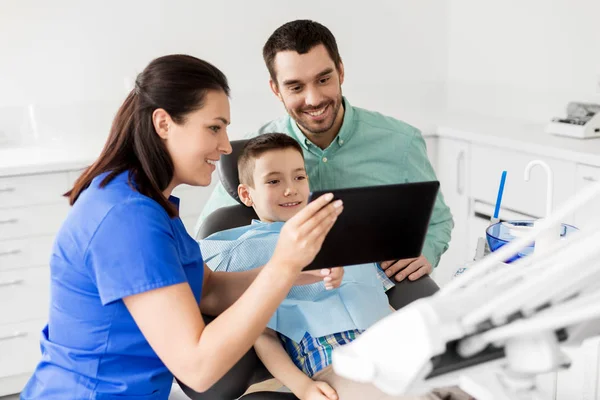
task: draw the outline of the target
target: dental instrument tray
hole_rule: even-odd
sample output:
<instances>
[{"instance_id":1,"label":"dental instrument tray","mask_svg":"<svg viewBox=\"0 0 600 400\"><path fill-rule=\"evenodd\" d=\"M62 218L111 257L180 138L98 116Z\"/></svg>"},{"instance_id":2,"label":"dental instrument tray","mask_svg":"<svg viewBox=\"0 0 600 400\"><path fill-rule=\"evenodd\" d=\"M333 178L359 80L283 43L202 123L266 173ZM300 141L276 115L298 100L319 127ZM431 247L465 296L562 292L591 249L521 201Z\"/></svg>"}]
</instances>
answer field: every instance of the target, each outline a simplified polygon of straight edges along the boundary
<instances>
[{"instance_id":1,"label":"dental instrument tray","mask_svg":"<svg viewBox=\"0 0 600 400\"><path fill-rule=\"evenodd\" d=\"M546 126L546 133L583 139L600 137L600 104L571 102L567 105L567 116L564 118L553 118L550 123Z\"/></svg>"},{"instance_id":2,"label":"dental instrument tray","mask_svg":"<svg viewBox=\"0 0 600 400\"><path fill-rule=\"evenodd\" d=\"M419 257L421 254L433 208L439 188L439 181L418 182L311 192L309 202L326 193L333 192L334 198L343 200L344 209L323 242L320 252L305 270L344 266Z\"/></svg>"}]
</instances>

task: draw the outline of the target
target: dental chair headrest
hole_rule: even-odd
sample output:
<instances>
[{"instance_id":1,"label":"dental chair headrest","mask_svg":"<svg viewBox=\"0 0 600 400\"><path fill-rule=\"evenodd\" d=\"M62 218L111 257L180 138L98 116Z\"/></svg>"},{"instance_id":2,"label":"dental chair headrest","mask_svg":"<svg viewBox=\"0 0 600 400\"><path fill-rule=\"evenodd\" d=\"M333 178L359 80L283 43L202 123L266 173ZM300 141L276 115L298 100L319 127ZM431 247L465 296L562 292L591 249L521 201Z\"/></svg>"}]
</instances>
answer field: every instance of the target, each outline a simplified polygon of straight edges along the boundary
<instances>
[{"instance_id":1,"label":"dental chair headrest","mask_svg":"<svg viewBox=\"0 0 600 400\"><path fill-rule=\"evenodd\" d=\"M217 165L217 168L222 185L229 194L232 197L240 204L242 204L238 196L237 189L240 182L238 174L237 163L238 158L243 148L248 141L248 139L231 141L232 151L230 155L222 155Z\"/></svg>"}]
</instances>

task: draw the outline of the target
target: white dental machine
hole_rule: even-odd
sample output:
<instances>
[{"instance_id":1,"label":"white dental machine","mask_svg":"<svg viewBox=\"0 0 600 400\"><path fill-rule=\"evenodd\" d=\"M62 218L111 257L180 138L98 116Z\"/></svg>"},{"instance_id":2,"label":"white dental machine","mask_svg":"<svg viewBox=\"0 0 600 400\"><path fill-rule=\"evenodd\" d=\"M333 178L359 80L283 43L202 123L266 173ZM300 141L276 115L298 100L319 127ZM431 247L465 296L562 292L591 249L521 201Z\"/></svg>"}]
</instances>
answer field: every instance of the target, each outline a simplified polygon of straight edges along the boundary
<instances>
[{"instance_id":1,"label":"white dental machine","mask_svg":"<svg viewBox=\"0 0 600 400\"><path fill-rule=\"evenodd\" d=\"M539 375L569 367L570 361L560 347L581 344L583 340L600 334L600 225L574 232L560 240L556 240L561 222L575 210L589 202L600 204L600 182L585 188L558 209L551 212L513 240L482 258L432 296L415 301L375 324L355 341L333 351L333 367L337 374L356 381L370 382L387 394L424 394L435 388L457 385L478 400L526 400L550 398L535 382ZM504 263L535 241L535 251L526 257L519 258L510 264Z\"/></svg>"}]
</instances>

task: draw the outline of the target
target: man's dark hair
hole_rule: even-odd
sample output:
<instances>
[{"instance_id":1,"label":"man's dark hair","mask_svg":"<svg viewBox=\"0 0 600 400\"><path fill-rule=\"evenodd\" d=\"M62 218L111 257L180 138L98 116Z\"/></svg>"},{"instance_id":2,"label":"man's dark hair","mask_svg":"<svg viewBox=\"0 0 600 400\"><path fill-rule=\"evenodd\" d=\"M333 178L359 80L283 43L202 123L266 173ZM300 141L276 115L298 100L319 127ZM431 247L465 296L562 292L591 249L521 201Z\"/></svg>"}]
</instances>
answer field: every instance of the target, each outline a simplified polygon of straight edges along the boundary
<instances>
[{"instance_id":1,"label":"man's dark hair","mask_svg":"<svg viewBox=\"0 0 600 400\"><path fill-rule=\"evenodd\" d=\"M270 133L263 134L249 140L245 145L238 158L238 174L240 183L253 187L254 184L253 179L255 160L268 151L278 150L293 149L299 152L304 159L303 151L297 141L291 137L282 133Z\"/></svg>"},{"instance_id":2,"label":"man's dark hair","mask_svg":"<svg viewBox=\"0 0 600 400\"><path fill-rule=\"evenodd\" d=\"M274 61L277 53L284 51L294 51L300 54L306 54L314 47L321 44L325 47L328 53L339 71L341 64L341 59L335 38L328 28L317 22L309 20L296 20L287 23L276 29L269 38L263 48L263 58L270 74L272 80L277 83Z\"/></svg>"}]
</instances>

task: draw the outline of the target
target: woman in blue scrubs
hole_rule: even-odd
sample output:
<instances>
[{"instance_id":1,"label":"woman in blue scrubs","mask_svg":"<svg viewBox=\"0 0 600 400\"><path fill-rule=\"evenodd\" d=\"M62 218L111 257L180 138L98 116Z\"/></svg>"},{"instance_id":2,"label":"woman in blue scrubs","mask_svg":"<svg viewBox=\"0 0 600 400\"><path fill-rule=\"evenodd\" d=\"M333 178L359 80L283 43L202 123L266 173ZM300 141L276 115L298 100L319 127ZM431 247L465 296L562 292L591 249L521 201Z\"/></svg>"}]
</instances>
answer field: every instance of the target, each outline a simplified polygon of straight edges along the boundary
<instances>
[{"instance_id":1,"label":"woman in blue scrubs","mask_svg":"<svg viewBox=\"0 0 600 400\"><path fill-rule=\"evenodd\" d=\"M312 203L285 225L271 260L261 269L237 273L211 272L203 262L198 245L186 232L178 214L178 200L170 194L180 184L208 186L219 156L232 152L226 130L230 120L227 79L219 70L208 63L190 56L172 55L153 60L138 77L134 88L117 112L108 139L100 156L80 177L67 194L73 207L57 235L51 257L51 302L48 322L41 336L42 359L21 395L21 399L167 399L174 376L199 393L206 390L226 373L251 347L306 265L311 262L342 208L329 194ZM200 313L219 316L207 326Z\"/></svg>"}]
</instances>

